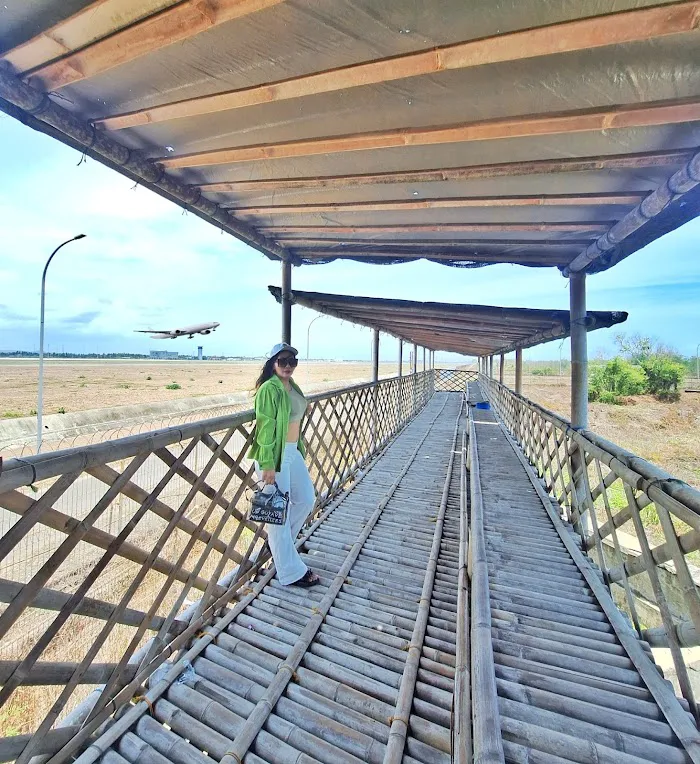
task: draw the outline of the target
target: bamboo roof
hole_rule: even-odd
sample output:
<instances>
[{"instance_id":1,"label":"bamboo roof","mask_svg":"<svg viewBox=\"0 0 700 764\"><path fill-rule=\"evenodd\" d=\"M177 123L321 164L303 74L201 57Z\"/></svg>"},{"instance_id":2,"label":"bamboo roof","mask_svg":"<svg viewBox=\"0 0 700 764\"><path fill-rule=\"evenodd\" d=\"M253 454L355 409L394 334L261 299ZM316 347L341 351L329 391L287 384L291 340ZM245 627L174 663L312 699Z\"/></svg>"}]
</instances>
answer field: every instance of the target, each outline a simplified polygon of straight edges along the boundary
<instances>
[{"instance_id":1,"label":"bamboo roof","mask_svg":"<svg viewBox=\"0 0 700 764\"><path fill-rule=\"evenodd\" d=\"M700 0L653 3L642 0L603 0L563 3L442 0L424 5L408 0L215 0L27 0L0 6L0 108L139 181L273 258L297 263L323 263L338 258L387 263L426 257L449 265L474 266L502 262L576 270L601 270L699 213L700 207L700 70L697 53Z\"/></svg>"},{"instance_id":2,"label":"bamboo roof","mask_svg":"<svg viewBox=\"0 0 700 764\"><path fill-rule=\"evenodd\" d=\"M294 303L343 320L373 328L432 350L455 352L466 355L479 356L505 353L568 337L570 333L570 311L411 301L395 299L361 297L294 290L290 296ZM625 312L588 311L586 319L588 330L607 328L625 321L629 315ZM282 290L275 286L269 286L269 291L280 303Z\"/></svg>"}]
</instances>

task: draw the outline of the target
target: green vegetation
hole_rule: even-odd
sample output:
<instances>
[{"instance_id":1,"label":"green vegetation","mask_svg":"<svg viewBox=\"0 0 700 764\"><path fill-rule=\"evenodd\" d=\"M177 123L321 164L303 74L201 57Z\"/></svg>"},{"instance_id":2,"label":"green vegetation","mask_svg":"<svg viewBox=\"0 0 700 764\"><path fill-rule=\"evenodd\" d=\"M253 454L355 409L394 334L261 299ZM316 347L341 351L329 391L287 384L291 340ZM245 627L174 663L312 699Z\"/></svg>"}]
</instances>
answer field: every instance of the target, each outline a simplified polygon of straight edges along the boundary
<instances>
[{"instance_id":1,"label":"green vegetation","mask_svg":"<svg viewBox=\"0 0 700 764\"><path fill-rule=\"evenodd\" d=\"M546 367L542 368L536 368L532 369L531 374L534 376L555 376L556 372L550 367Z\"/></svg>"},{"instance_id":2,"label":"green vegetation","mask_svg":"<svg viewBox=\"0 0 700 764\"><path fill-rule=\"evenodd\" d=\"M645 375L641 368L619 358L615 358L604 365L593 368L589 381L589 400L605 403L620 404L624 396L636 395L644 393L647 385Z\"/></svg>"},{"instance_id":3,"label":"green vegetation","mask_svg":"<svg viewBox=\"0 0 700 764\"><path fill-rule=\"evenodd\" d=\"M60 407L57 409L57 413L60 414L65 414L67 413L65 408L64 407Z\"/></svg>"},{"instance_id":4,"label":"green vegetation","mask_svg":"<svg viewBox=\"0 0 700 764\"><path fill-rule=\"evenodd\" d=\"M2 414L2 418L7 419L21 418L24 415L20 412L14 411L6 411Z\"/></svg>"},{"instance_id":5,"label":"green vegetation","mask_svg":"<svg viewBox=\"0 0 700 764\"><path fill-rule=\"evenodd\" d=\"M659 343L654 343L650 338L637 335L618 334L615 339L624 358L618 357L602 365L592 367L589 382L589 400L605 403L620 404L625 396L649 393L664 401L677 401L680 396L678 388L682 383L687 370L682 357L673 349Z\"/></svg>"},{"instance_id":6,"label":"green vegetation","mask_svg":"<svg viewBox=\"0 0 700 764\"><path fill-rule=\"evenodd\" d=\"M152 380L152 375L151 377L150 375L146 377L147 382L148 381Z\"/></svg>"},{"instance_id":7,"label":"green vegetation","mask_svg":"<svg viewBox=\"0 0 700 764\"><path fill-rule=\"evenodd\" d=\"M117 385L118 388L125 389L130 389L131 385L128 383L121 383Z\"/></svg>"},{"instance_id":8,"label":"green vegetation","mask_svg":"<svg viewBox=\"0 0 700 764\"><path fill-rule=\"evenodd\" d=\"M652 356L640 362L647 379L648 391L662 400L675 401L679 399L680 395L678 388L682 383L685 375L685 366L669 358L660 356Z\"/></svg>"},{"instance_id":9,"label":"green vegetation","mask_svg":"<svg viewBox=\"0 0 700 764\"><path fill-rule=\"evenodd\" d=\"M181 389L181 387L178 383L174 382L165 386L165 389L172 390L177 390Z\"/></svg>"}]
</instances>

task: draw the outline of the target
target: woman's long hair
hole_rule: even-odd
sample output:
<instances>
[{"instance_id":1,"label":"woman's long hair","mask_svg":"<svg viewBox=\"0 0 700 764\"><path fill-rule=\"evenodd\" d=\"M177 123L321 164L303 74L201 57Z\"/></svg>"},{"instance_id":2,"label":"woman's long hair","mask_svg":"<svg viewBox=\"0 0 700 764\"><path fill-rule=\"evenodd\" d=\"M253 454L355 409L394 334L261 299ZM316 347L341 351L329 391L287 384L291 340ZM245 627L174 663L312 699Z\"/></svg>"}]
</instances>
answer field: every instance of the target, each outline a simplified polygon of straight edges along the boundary
<instances>
[{"instance_id":1,"label":"woman's long hair","mask_svg":"<svg viewBox=\"0 0 700 764\"><path fill-rule=\"evenodd\" d=\"M262 368L261 372L256 382L255 389L259 389L262 384L271 378L274 374L274 366L278 356L274 356L267 360Z\"/></svg>"}]
</instances>

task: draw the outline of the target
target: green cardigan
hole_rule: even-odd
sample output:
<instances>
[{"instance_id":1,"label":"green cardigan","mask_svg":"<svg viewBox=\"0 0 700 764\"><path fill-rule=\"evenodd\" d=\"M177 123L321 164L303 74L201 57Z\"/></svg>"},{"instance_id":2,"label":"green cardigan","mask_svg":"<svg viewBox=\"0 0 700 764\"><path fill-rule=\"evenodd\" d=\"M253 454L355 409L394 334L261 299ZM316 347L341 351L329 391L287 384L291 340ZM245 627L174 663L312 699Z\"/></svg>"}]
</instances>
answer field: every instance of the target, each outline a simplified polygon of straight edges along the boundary
<instances>
[{"instance_id":1,"label":"green cardigan","mask_svg":"<svg viewBox=\"0 0 700 764\"><path fill-rule=\"evenodd\" d=\"M263 383L257 391L255 397L255 403L256 423L253 444L248 454L248 458L255 459L263 470L275 469L278 473L281 466L282 453L285 446L291 409L291 402L289 394L277 375L273 375L270 379ZM298 442L298 448L303 457L306 453L300 434ZM304 395L294 381L290 379L290 383L299 393Z\"/></svg>"}]
</instances>

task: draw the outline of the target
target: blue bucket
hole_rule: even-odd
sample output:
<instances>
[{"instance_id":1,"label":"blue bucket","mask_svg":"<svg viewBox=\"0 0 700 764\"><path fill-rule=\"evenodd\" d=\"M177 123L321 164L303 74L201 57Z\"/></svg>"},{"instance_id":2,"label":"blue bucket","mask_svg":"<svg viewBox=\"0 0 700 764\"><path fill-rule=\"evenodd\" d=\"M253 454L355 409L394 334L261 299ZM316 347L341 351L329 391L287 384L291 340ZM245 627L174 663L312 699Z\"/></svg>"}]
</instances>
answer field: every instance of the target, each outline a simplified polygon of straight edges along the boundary
<instances>
[{"instance_id":1,"label":"blue bucket","mask_svg":"<svg viewBox=\"0 0 700 764\"><path fill-rule=\"evenodd\" d=\"M482 402L478 402L475 404L475 408L479 409L488 410L490 409L490 404L487 400Z\"/></svg>"}]
</instances>

